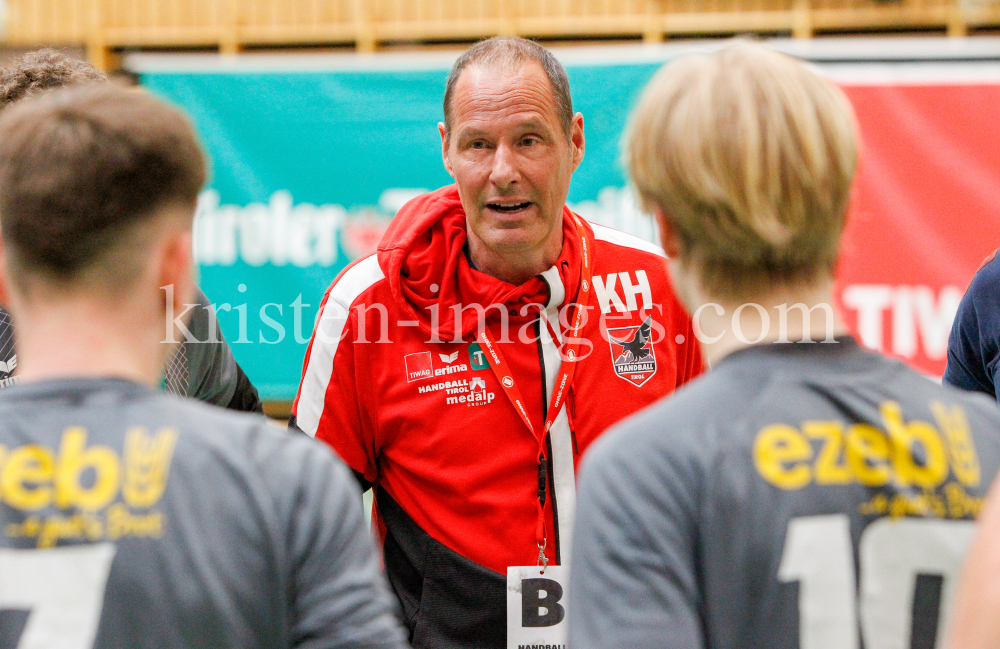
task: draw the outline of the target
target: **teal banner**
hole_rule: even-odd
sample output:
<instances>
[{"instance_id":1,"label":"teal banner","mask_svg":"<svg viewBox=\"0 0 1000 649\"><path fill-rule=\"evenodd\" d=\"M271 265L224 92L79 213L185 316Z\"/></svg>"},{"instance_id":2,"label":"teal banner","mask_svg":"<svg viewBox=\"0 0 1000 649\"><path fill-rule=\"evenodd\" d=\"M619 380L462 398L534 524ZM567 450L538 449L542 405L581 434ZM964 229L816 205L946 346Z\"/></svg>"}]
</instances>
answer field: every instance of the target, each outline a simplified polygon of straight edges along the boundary
<instances>
[{"instance_id":1,"label":"teal banner","mask_svg":"<svg viewBox=\"0 0 1000 649\"><path fill-rule=\"evenodd\" d=\"M211 182L201 196L195 226L195 255L200 268L200 285L216 306L221 327L237 359L266 400L291 400L296 394L305 352L321 298L333 279L351 261L374 251L383 231L399 207L414 195L451 183L442 163L438 129L450 59L438 56L439 64L420 68L379 64L332 69L295 69L294 63L261 69L186 66L140 71L143 86L182 108L193 118L212 163ZM621 169L619 143L631 107L660 62L614 65L567 65L575 110L585 115L586 157L574 177L568 198L572 207L589 219L653 239L653 223L637 211Z\"/></svg>"}]
</instances>

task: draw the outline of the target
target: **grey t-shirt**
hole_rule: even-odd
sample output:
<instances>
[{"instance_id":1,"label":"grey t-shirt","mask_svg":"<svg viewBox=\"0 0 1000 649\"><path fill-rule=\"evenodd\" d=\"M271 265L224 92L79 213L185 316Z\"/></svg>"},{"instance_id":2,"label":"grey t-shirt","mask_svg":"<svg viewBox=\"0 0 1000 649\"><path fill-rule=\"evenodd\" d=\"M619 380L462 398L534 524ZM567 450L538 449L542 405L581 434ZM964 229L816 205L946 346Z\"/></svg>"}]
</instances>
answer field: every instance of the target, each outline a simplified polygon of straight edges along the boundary
<instances>
[{"instance_id":1,"label":"grey t-shirt","mask_svg":"<svg viewBox=\"0 0 1000 649\"><path fill-rule=\"evenodd\" d=\"M16 385L0 393L0 644L68 648L202 647L207 648L344 647L397 648L406 646L371 538L365 527L358 488L348 469L324 446L308 438L275 429L256 416L233 413L116 379L68 379Z\"/></svg>"},{"instance_id":2,"label":"grey t-shirt","mask_svg":"<svg viewBox=\"0 0 1000 649\"><path fill-rule=\"evenodd\" d=\"M936 384L899 363L863 350L849 337L836 344L781 344L758 346L731 354L704 377L617 426L590 450L582 467L569 597L570 645L573 649L669 647L673 649L843 649L934 646L943 634L959 568L979 509L1000 462L1000 412L990 399Z\"/></svg>"}]
</instances>

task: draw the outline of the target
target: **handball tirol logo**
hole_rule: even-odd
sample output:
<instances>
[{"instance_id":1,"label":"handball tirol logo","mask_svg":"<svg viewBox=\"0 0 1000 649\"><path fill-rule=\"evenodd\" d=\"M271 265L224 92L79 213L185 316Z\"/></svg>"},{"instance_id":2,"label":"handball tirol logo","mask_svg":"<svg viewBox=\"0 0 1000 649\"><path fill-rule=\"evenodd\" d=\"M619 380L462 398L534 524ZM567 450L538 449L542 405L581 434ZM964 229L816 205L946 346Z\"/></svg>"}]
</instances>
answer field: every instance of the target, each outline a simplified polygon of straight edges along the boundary
<instances>
[{"instance_id":1,"label":"handball tirol logo","mask_svg":"<svg viewBox=\"0 0 1000 649\"><path fill-rule=\"evenodd\" d=\"M640 326L634 326L608 329L608 340L611 350L611 356L615 373L621 378L640 388L645 383L656 373L656 361L651 336L652 320L650 315Z\"/></svg>"},{"instance_id":2,"label":"handball tirol logo","mask_svg":"<svg viewBox=\"0 0 1000 649\"><path fill-rule=\"evenodd\" d=\"M504 387L509 388L513 386L514 382L513 378L510 376L506 376L502 379L502 383Z\"/></svg>"}]
</instances>

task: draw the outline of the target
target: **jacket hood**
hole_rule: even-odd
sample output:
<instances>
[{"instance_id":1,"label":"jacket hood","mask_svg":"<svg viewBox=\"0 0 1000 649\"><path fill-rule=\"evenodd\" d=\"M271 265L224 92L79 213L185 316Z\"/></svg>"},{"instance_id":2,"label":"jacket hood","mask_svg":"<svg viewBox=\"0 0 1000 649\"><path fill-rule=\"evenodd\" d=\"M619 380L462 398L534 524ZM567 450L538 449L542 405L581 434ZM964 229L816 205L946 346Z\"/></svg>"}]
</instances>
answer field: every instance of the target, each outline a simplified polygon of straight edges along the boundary
<instances>
[{"instance_id":1,"label":"jacket hood","mask_svg":"<svg viewBox=\"0 0 1000 649\"><path fill-rule=\"evenodd\" d=\"M476 270L469 265L465 250L467 235L466 217L455 184L410 200L397 213L378 246L378 262L389 283L395 301L405 315L418 322L422 330L442 341L455 340L457 332L462 339L473 340L480 320L475 308L467 308L461 312L460 331L456 332L455 309L477 304L487 309L487 319L493 320L499 317L497 305L502 305L512 320L524 320L521 311L525 305L536 305L524 311L532 321L540 309L574 299L577 293L580 276L580 249L575 226L565 206L563 222L564 239L562 252L554 267L544 273L547 280L538 275L518 287ZM563 287L549 287L560 279ZM556 304L547 304L554 297Z\"/></svg>"}]
</instances>

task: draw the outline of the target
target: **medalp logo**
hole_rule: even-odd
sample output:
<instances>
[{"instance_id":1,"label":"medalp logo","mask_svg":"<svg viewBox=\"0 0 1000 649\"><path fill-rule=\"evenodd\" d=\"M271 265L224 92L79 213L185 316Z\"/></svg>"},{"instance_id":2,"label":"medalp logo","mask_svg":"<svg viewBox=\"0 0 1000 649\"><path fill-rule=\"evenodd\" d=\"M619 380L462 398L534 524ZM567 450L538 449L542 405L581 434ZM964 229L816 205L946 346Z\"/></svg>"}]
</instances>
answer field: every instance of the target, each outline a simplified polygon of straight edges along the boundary
<instances>
[{"instance_id":1,"label":"medalp logo","mask_svg":"<svg viewBox=\"0 0 1000 649\"><path fill-rule=\"evenodd\" d=\"M656 373L656 361L651 338L651 315L641 325L609 329L609 342L614 370L619 377L639 387L649 380Z\"/></svg>"},{"instance_id":2,"label":"medalp logo","mask_svg":"<svg viewBox=\"0 0 1000 649\"><path fill-rule=\"evenodd\" d=\"M404 358L406 369L407 382L409 382L431 378L433 374L432 358L430 352L421 352L407 355Z\"/></svg>"},{"instance_id":3,"label":"medalp logo","mask_svg":"<svg viewBox=\"0 0 1000 649\"><path fill-rule=\"evenodd\" d=\"M495 398L495 394L487 391L486 381L481 377L474 377L467 381L465 380L456 381L457 386L446 390L447 395L445 405L452 405L463 404L467 406L480 406L490 404Z\"/></svg>"}]
</instances>

